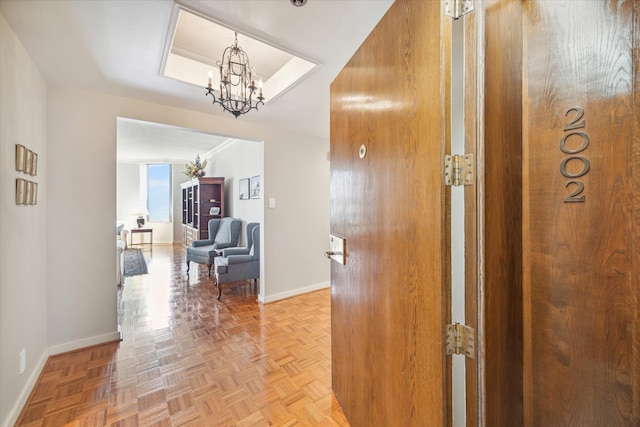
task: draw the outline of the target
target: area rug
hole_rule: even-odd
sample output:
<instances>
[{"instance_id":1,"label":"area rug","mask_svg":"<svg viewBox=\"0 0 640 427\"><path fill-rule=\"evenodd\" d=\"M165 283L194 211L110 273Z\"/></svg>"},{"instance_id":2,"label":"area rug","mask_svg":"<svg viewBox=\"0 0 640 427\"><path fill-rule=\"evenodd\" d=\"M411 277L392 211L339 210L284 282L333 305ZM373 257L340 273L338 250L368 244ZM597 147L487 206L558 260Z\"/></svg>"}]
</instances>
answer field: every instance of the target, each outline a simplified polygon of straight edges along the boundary
<instances>
[{"instance_id":1,"label":"area rug","mask_svg":"<svg viewBox=\"0 0 640 427\"><path fill-rule=\"evenodd\" d=\"M147 266L142 250L139 248L127 248L124 253L124 276L127 277L146 274L148 273Z\"/></svg>"}]
</instances>

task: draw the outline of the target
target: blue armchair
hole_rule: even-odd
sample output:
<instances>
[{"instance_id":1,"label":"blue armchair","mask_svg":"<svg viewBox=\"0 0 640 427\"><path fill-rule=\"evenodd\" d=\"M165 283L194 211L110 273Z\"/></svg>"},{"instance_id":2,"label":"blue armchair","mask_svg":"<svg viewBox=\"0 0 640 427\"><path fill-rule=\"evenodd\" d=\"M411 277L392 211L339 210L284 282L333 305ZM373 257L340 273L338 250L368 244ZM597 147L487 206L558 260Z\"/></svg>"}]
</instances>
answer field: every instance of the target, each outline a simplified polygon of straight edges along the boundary
<instances>
[{"instance_id":1,"label":"blue armchair","mask_svg":"<svg viewBox=\"0 0 640 427\"><path fill-rule=\"evenodd\" d=\"M192 242L192 247L188 247L186 260L187 268L187 275L189 272L189 265L190 261L202 264L207 264L208 268L209 276L211 275L211 269L215 258L222 249L237 246L239 238L241 226L241 220L233 218L228 217L220 219L211 219L208 224L209 239L203 240L197 240Z\"/></svg>"},{"instance_id":2,"label":"blue armchair","mask_svg":"<svg viewBox=\"0 0 640 427\"><path fill-rule=\"evenodd\" d=\"M243 255L249 254L252 247L253 241L253 229L259 226L259 223L248 223L246 226L245 236L246 236L246 247L232 247L226 248L221 251L221 255L224 257L231 255Z\"/></svg>"},{"instance_id":3,"label":"blue armchair","mask_svg":"<svg viewBox=\"0 0 640 427\"><path fill-rule=\"evenodd\" d=\"M249 238L247 238L248 244L247 248L230 248L223 251L224 256L216 257L214 261L215 265L216 286L218 287L218 299L221 299L221 284L246 280L254 280L257 286L257 280L260 276L260 228L259 224L248 224L247 228L249 231L249 225L252 225L251 230L251 238L249 247Z\"/></svg>"}]
</instances>

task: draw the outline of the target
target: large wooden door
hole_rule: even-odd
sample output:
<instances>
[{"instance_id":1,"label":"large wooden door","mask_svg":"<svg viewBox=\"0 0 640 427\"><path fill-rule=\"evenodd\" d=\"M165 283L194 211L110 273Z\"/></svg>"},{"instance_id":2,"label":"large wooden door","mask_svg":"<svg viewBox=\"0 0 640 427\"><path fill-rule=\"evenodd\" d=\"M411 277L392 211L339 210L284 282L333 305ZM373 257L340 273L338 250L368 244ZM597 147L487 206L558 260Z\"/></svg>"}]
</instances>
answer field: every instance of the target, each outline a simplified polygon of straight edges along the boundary
<instances>
[{"instance_id":1,"label":"large wooden door","mask_svg":"<svg viewBox=\"0 0 640 427\"><path fill-rule=\"evenodd\" d=\"M524 403L525 426L640 426L639 396L640 378L639 262L640 258L640 145L636 101L638 85L638 10L640 1L548 1L530 1L524 4L523 119L523 193Z\"/></svg>"},{"instance_id":2,"label":"large wooden door","mask_svg":"<svg viewBox=\"0 0 640 427\"><path fill-rule=\"evenodd\" d=\"M638 121L638 55L640 2L596 0L476 0L474 13L466 16L466 126L467 150L476 154L479 173L474 190L467 193L467 303L469 323L475 318L478 337L477 365L468 366L468 425L587 426L640 426L640 168L640 145Z\"/></svg>"},{"instance_id":3,"label":"large wooden door","mask_svg":"<svg viewBox=\"0 0 640 427\"><path fill-rule=\"evenodd\" d=\"M332 375L335 394L352 426L435 426L449 424L450 374L442 337L448 320L449 234L446 206L448 197L442 179L442 161L448 142L449 58L450 21L443 19L440 1L397 0L358 51L331 85L331 233L346 239L346 266L332 260Z\"/></svg>"},{"instance_id":4,"label":"large wooden door","mask_svg":"<svg viewBox=\"0 0 640 427\"><path fill-rule=\"evenodd\" d=\"M467 152L475 153L478 173L475 186L466 193L467 321L477 330L478 358L467 363L467 425L594 426L640 426L640 129L638 108L640 28L640 1L625 0L477 0L475 13L465 16L465 135ZM449 26L439 2L398 0L331 88L331 232L347 239L346 265L332 264L333 388L352 425L447 425L450 421L450 364L443 355L441 334L449 317L449 195L440 183L440 162L448 147L449 99Z\"/></svg>"},{"instance_id":5,"label":"large wooden door","mask_svg":"<svg viewBox=\"0 0 640 427\"><path fill-rule=\"evenodd\" d=\"M479 172L475 189L467 194L467 317L478 333L478 364L468 363L467 425L594 426L640 426L640 274L640 238L638 98L639 1L577 0L476 0L474 12L466 16L466 133L468 150L476 154Z\"/></svg>"}]
</instances>

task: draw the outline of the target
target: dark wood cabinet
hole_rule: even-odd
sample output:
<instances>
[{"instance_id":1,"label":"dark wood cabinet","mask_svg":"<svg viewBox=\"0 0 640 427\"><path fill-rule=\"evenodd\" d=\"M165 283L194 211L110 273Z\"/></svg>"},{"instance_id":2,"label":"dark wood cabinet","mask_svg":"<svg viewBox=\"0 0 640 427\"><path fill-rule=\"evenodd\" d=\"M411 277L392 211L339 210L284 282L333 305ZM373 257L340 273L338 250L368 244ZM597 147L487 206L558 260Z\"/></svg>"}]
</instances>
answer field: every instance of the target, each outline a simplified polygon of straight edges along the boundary
<instances>
[{"instance_id":1,"label":"dark wood cabinet","mask_svg":"<svg viewBox=\"0 0 640 427\"><path fill-rule=\"evenodd\" d=\"M190 246L193 240L199 240L208 239L208 223L210 219L217 218L222 218L225 216L224 195L224 177L205 177L189 181L181 184L182 204L182 243L186 246Z\"/></svg>"}]
</instances>

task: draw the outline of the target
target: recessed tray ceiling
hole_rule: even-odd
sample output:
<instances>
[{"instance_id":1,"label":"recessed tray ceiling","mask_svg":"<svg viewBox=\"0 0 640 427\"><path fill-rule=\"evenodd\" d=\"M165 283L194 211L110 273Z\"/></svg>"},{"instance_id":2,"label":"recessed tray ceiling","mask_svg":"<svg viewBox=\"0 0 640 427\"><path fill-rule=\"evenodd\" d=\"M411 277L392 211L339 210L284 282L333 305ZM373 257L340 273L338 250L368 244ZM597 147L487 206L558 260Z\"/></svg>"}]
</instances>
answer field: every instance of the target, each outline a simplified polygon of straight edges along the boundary
<instances>
[{"instance_id":1,"label":"recessed tray ceiling","mask_svg":"<svg viewBox=\"0 0 640 427\"><path fill-rule=\"evenodd\" d=\"M172 28L170 28L170 42L165 50L165 56L161 75L205 88L208 82L208 72L213 71L214 81L213 86L214 90L218 85L216 79L219 75L219 68L217 64L221 59L225 49L234 44L235 31L201 15L176 5ZM259 40L238 32L238 44L248 55L251 66L258 78L263 80L263 93L267 103L292 86L315 68L316 64Z\"/></svg>"}]
</instances>

